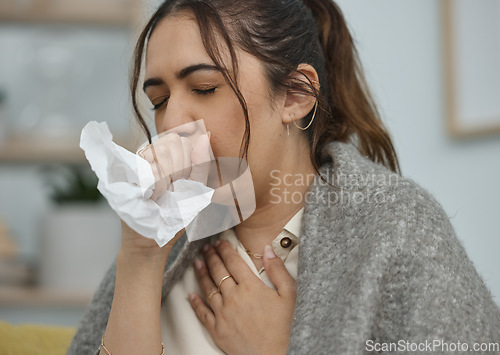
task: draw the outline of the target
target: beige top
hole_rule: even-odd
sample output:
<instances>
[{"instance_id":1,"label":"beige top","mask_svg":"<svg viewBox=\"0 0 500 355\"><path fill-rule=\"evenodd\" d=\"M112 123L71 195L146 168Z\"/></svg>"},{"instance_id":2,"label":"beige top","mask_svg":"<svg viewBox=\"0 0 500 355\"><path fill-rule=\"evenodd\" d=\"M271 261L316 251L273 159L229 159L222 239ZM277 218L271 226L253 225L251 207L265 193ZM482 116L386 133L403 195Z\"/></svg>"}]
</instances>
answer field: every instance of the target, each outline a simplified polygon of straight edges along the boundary
<instances>
[{"instance_id":1,"label":"beige top","mask_svg":"<svg viewBox=\"0 0 500 355\"><path fill-rule=\"evenodd\" d=\"M193 354L216 355L225 354L214 342L203 324L199 321L188 299L188 293L195 292L204 298L196 277L192 263L186 270L182 278L175 284L162 305L161 314L161 325L162 339L167 354L177 354L188 355ZM283 231L273 240L272 245L275 254L282 259L290 275L296 280L297 276L298 256L298 245L301 220L304 208L301 208L284 227ZM276 289L270 280L264 268L258 270L238 239L233 228L220 233L220 238L229 241L255 274L260 277L267 286ZM283 245L287 245L286 237L292 241L288 247L283 247L281 241L285 239ZM209 238L212 245L217 238L217 234Z\"/></svg>"}]
</instances>

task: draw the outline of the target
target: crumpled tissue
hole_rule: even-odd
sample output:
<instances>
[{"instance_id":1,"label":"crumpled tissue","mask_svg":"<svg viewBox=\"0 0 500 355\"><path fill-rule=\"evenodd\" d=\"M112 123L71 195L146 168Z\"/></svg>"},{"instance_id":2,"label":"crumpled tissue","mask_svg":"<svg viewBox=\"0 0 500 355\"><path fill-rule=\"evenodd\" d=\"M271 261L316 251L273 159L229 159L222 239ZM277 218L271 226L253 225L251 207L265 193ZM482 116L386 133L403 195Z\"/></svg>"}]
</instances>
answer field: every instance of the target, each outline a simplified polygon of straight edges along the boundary
<instances>
[{"instance_id":1,"label":"crumpled tissue","mask_svg":"<svg viewBox=\"0 0 500 355\"><path fill-rule=\"evenodd\" d=\"M151 166L146 160L118 145L112 141L112 135L106 123L102 122L91 121L82 130L80 141L80 146L84 151L87 159L98 178L98 189L107 200L110 206L127 225L143 236L155 240L160 247L168 243L179 231L188 226L198 213L210 204L214 190L197 181L184 179L174 181L161 199L161 205L150 199L154 187L155 181Z\"/></svg>"}]
</instances>

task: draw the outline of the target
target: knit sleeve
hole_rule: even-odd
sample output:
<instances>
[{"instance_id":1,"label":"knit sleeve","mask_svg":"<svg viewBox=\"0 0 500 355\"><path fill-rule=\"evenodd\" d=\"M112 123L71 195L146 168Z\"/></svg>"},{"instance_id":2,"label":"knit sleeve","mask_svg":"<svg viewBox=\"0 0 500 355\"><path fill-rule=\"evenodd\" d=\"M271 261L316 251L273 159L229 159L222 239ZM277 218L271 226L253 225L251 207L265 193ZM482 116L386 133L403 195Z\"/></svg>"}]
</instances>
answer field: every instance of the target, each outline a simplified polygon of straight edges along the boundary
<instances>
[{"instance_id":1,"label":"knit sleeve","mask_svg":"<svg viewBox=\"0 0 500 355\"><path fill-rule=\"evenodd\" d=\"M105 332L111 308L114 295L116 272L116 257L98 287L78 326L76 333L68 350L67 355L75 355L98 354L101 340ZM177 242L169 253L165 268L165 276L167 271L174 265L183 249L188 238L184 235L179 242ZM166 294L164 283L163 297Z\"/></svg>"},{"instance_id":2,"label":"knit sleeve","mask_svg":"<svg viewBox=\"0 0 500 355\"><path fill-rule=\"evenodd\" d=\"M438 353L455 353L462 351L473 351L474 344L496 343L497 348L489 348L500 353L500 309L494 301L491 293L466 253L465 249L456 235L448 217L437 201L425 191L419 189L419 193L406 209L406 217L400 223L400 235L395 243L392 263L381 281L383 292L374 333L375 341L384 339L396 342L400 341L407 347L413 344L434 344L432 350Z\"/></svg>"}]
</instances>

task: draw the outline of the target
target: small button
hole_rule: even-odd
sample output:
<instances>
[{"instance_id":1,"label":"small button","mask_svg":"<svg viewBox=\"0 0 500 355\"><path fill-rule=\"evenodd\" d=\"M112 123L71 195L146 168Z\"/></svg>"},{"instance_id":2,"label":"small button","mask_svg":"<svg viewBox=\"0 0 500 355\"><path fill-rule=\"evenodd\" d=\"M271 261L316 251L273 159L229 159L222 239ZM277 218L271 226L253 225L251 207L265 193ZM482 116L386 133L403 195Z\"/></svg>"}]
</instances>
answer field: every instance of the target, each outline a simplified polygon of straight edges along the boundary
<instances>
[{"instance_id":1,"label":"small button","mask_svg":"<svg viewBox=\"0 0 500 355\"><path fill-rule=\"evenodd\" d=\"M281 239L280 243L283 248L287 248L291 246L292 242L290 238L289 237L285 237Z\"/></svg>"}]
</instances>

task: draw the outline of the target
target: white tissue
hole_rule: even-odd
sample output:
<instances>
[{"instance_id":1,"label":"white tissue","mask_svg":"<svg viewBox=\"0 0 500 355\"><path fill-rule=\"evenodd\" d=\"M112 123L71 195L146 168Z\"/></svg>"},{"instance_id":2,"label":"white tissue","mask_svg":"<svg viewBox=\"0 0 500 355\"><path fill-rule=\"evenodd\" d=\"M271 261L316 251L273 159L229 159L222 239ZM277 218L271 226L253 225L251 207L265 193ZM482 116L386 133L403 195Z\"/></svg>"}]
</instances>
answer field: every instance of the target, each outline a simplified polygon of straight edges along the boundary
<instances>
[{"instance_id":1,"label":"white tissue","mask_svg":"<svg viewBox=\"0 0 500 355\"><path fill-rule=\"evenodd\" d=\"M155 180L150 164L146 160L116 144L112 140L112 136L106 123L102 122L91 121L82 130L80 141L80 146L84 151L92 169L96 174L99 180L97 188L107 200L110 206L127 225L143 236L155 240L160 247L166 244L181 230L190 224L200 211L210 204L214 190L197 181L182 179L174 181L161 200L159 204L150 199Z\"/></svg>"}]
</instances>

